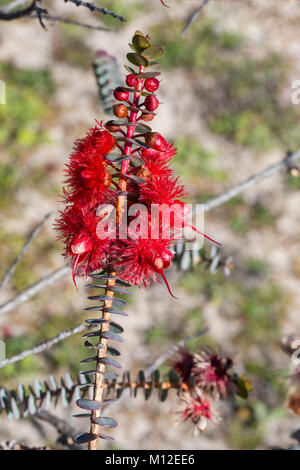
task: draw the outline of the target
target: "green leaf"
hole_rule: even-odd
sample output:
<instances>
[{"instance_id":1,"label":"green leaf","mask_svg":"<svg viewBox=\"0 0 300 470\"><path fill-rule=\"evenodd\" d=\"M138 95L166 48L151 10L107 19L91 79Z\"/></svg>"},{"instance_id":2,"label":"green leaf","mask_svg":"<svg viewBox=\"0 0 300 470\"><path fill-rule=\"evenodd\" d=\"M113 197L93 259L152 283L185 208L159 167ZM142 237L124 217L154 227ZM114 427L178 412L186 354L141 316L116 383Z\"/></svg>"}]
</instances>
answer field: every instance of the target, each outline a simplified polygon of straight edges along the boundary
<instances>
[{"instance_id":1,"label":"green leaf","mask_svg":"<svg viewBox=\"0 0 300 470\"><path fill-rule=\"evenodd\" d=\"M146 49L151 47L151 44L149 40L144 36L140 34L135 34L132 40L132 44L136 51L138 52L142 52Z\"/></svg>"},{"instance_id":2,"label":"green leaf","mask_svg":"<svg viewBox=\"0 0 300 470\"><path fill-rule=\"evenodd\" d=\"M151 46L144 50L142 54L150 60L156 60L163 56L165 52L164 48L160 46Z\"/></svg>"},{"instance_id":3,"label":"green leaf","mask_svg":"<svg viewBox=\"0 0 300 470\"><path fill-rule=\"evenodd\" d=\"M139 54L135 53L128 53L127 56L128 61L137 66L148 66L149 64L148 59L143 56Z\"/></svg>"},{"instance_id":4,"label":"green leaf","mask_svg":"<svg viewBox=\"0 0 300 470\"><path fill-rule=\"evenodd\" d=\"M145 79L149 78L153 78L158 76L161 75L161 72L157 72L153 71L154 72L148 72L139 74L135 74L137 75L137 77Z\"/></svg>"},{"instance_id":5,"label":"green leaf","mask_svg":"<svg viewBox=\"0 0 300 470\"><path fill-rule=\"evenodd\" d=\"M151 127L144 124L138 124L135 130L137 130L135 131L142 134L144 133L153 131Z\"/></svg>"},{"instance_id":6,"label":"green leaf","mask_svg":"<svg viewBox=\"0 0 300 470\"><path fill-rule=\"evenodd\" d=\"M244 399L247 399L249 394L250 391L251 393L252 388L252 384L243 377L241 376L235 375L233 379L234 382L237 389L237 392L240 397Z\"/></svg>"}]
</instances>

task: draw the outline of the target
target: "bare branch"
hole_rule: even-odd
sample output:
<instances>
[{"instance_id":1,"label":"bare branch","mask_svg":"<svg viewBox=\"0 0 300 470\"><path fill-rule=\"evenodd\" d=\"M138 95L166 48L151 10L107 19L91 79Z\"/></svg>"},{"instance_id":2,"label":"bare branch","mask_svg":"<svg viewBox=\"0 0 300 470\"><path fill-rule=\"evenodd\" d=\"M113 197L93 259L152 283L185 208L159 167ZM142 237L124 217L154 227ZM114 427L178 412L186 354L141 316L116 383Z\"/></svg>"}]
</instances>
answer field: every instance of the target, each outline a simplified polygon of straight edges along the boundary
<instances>
[{"instance_id":1,"label":"bare branch","mask_svg":"<svg viewBox=\"0 0 300 470\"><path fill-rule=\"evenodd\" d=\"M145 377L148 377L171 357L178 349L183 347L185 345L192 340L197 338L207 333L208 332L208 328L203 328L205 329L200 330L192 335L191 335L185 339L181 340L174 345L165 352L158 357L153 363L145 369L144 374L145 372Z\"/></svg>"},{"instance_id":2,"label":"bare branch","mask_svg":"<svg viewBox=\"0 0 300 470\"><path fill-rule=\"evenodd\" d=\"M67 2L71 2L77 6L82 6L88 8L91 12L96 11L102 13L102 14L111 16L118 19L122 22L126 22L125 18L119 15L114 12L108 10L107 8L95 6L94 4L81 0L64 0L67 4Z\"/></svg>"},{"instance_id":3,"label":"bare branch","mask_svg":"<svg viewBox=\"0 0 300 470\"><path fill-rule=\"evenodd\" d=\"M184 37L187 33L188 30L197 19L199 16L201 12L204 7L210 0L202 0L202 2L200 6L195 10L193 12L188 18L188 19L185 26L182 30L181 32L181 36Z\"/></svg>"},{"instance_id":4,"label":"bare branch","mask_svg":"<svg viewBox=\"0 0 300 470\"><path fill-rule=\"evenodd\" d=\"M67 24L71 24L77 26L84 27L84 28L96 30L110 32L114 30L101 26L93 25L87 23L83 23L78 21L67 18L65 18L58 16L54 16L50 14L46 13L42 13L41 16L44 19L50 21L48 22L53 22L57 23L58 22ZM38 17L37 13L33 13L32 12L31 17L36 18Z\"/></svg>"},{"instance_id":5,"label":"bare branch","mask_svg":"<svg viewBox=\"0 0 300 470\"><path fill-rule=\"evenodd\" d=\"M204 205L204 211L206 212L211 210L225 203L234 197L265 179L279 172L283 169L287 169L295 162L300 158L300 148L298 151L292 154L288 154L284 159L274 164L269 166L260 172L255 174L244 181L238 184L224 193L216 197L211 199L206 203Z\"/></svg>"},{"instance_id":6,"label":"bare branch","mask_svg":"<svg viewBox=\"0 0 300 470\"><path fill-rule=\"evenodd\" d=\"M51 213L47 213L44 217L39 223L33 230L30 234L27 240L23 246L20 252L6 272L3 278L0 283L0 289L3 288L12 276L17 266L23 257L26 253L30 245L39 232L46 220L50 217Z\"/></svg>"},{"instance_id":7,"label":"bare branch","mask_svg":"<svg viewBox=\"0 0 300 470\"><path fill-rule=\"evenodd\" d=\"M80 450L81 448L80 446L75 444L72 439L76 432L75 428L70 425L67 421L56 416L46 410L40 408L35 412L34 418L37 418L52 425L56 430L58 432L59 436L58 442L66 446L70 449L75 449Z\"/></svg>"},{"instance_id":8,"label":"bare branch","mask_svg":"<svg viewBox=\"0 0 300 470\"><path fill-rule=\"evenodd\" d=\"M63 266L43 278L36 283L30 286L14 298L8 301L0 306L0 316L5 314L15 308L22 303L27 301L35 295L40 291L46 287L51 285L55 282L63 277L69 272L69 267Z\"/></svg>"},{"instance_id":9,"label":"bare branch","mask_svg":"<svg viewBox=\"0 0 300 470\"><path fill-rule=\"evenodd\" d=\"M49 349L56 344L64 340L73 335L81 332L88 328L88 325L84 324L80 324L70 329L61 332L56 336L37 345L16 355L6 359L0 362L0 368L4 367L8 365L22 360L28 356L41 353L42 352Z\"/></svg>"},{"instance_id":10,"label":"bare branch","mask_svg":"<svg viewBox=\"0 0 300 470\"><path fill-rule=\"evenodd\" d=\"M1 9L0 12L0 20L9 21L16 19L22 18L22 17L30 15L30 13L36 9L36 1L34 0L30 5L24 8L18 9L20 10L13 11L13 8L9 9Z\"/></svg>"}]
</instances>

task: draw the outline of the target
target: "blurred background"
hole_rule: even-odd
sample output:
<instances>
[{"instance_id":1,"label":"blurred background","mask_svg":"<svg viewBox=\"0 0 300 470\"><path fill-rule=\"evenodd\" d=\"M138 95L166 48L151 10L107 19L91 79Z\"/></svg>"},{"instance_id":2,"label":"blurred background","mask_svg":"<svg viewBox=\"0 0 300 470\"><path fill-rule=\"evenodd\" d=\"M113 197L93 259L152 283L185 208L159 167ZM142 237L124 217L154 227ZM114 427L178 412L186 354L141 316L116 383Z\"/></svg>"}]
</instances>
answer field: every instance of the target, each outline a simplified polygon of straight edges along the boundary
<instances>
[{"instance_id":1,"label":"blurred background","mask_svg":"<svg viewBox=\"0 0 300 470\"><path fill-rule=\"evenodd\" d=\"M117 59L123 79L126 72L123 66L131 37L136 29L149 34L153 43L163 45L167 49L160 69L163 77L159 91L160 109L152 127L174 142L179 150L174 163L189 192L188 202L203 202L284 157L287 151L296 151L300 146L300 105L292 105L292 81L300 79L299 2L291 0L210 1L183 38L181 32L198 1L168 0L169 8L164 8L158 0L100 0L95 2L127 17L127 23L56 0L43 3L52 13L91 24L101 25L108 30L96 31L72 25L47 23L46 32L35 18L0 23L0 79L6 82L6 105L0 105L0 234L1 278L22 247L32 229L47 213L51 215L19 264L12 279L0 292L1 305L40 279L63 265L62 246L53 230L53 223L59 209L64 164L72 148L73 139L82 137L95 120L109 119L100 100L92 65L96 52L101 49ZM299 244L300 214L300 176L294 172L277 174L205 215L205 232L222 243L223 256L233 257L231 275L226 277L224 269L210 270L201 257L192 269L172 268L167 277L178 300L171 298L164 285L154 285L146 293L135 289L127 309L130 316L123 321L125 342L122 346L122 366L134 373L150 364L173 344L207 325L209 333L189 343L191 351L207 344L232 357L238 371L252 381L253 391L248 401L238 401L234 407L223 404L223 422L195 438L189 424L180 423L176 393L160 404L155 393L146 403L142 397L123 400L112 408L112 414L120 424L114 432L115 441L104 446L111 449L256 449L292 445L290 434L299 427L299 418L285 407L291 362L280 346L283 335L300 332L300 259ZM87 304L85 282L78 281L78 293L69 274L0 318L0 338L5 340L7 358L80 323L86 316L82 310ZM45 352L0 369L0 385L11 388L53 375L58 377L68 370L74 378L79 371L79 363L86 355L80 335L75 335ZM15 423L2 414L0 418L0 440L16 439L28 445L49 445L53 448L62 448L56 441L57 433L51 426L32 417ZM58 405L50 411L66 418L77 429L84 429L71 416L77 406L64 410ZM212 246L205 241L205 254ZM162 374L168 369L165 364L161 369ZM1 7L9 1L0 0Z\"/></svg>"}]
</instances>

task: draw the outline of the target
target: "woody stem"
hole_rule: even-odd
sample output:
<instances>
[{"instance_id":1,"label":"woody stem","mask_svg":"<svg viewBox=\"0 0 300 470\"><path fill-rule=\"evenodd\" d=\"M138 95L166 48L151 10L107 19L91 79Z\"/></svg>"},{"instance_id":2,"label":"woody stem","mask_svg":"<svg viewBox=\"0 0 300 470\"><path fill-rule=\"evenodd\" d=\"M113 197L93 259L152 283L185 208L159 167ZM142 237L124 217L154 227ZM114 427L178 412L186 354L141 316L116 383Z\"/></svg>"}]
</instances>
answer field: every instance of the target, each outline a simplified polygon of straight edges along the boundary
<instances>
[{"instance_id":1,"label":"woody stem","mask_svg":"<svg viewBox=\"0 0 300 470\"><path fill-rule=\"evenodd\" d=\"M95 373L95 381L93 399L98 402L103 402L103 394L105 386L105 375L106 365L101 363L101 359L107 357L107 352L108 340L102 337L101 333L109 331L110 312L106 309L112 307L113 300L114 292L109 289L115 285L115 279L111 279L107 281L107 287L105 291L105 295L111 298L112 300L105 300L101 318L107 320L106 322L101 324L100 329L100 339L98 344L99 348L97 352L97 362L96 367L97 373ZM92 421L101 416L101 409L92 411L91 418L90 433L97 435L97 438L89 443L89 450L98 450L98 435L100 431L100 426ZM113 276L116 274L112 271L111 275Z\"/></svg>"},{"instance_id":2,"label":"woody stem","mask_svg":"<svg viewBox=\"0 0 300 470\"><path fill-rule=\"evenodd\" d=\"M107 320L106 322L101 324L100 329L100 336L99 345L100 347L97 352L97 359L94 390L93 399L98 402L103 402L103 394L105 386L105 375L106 366L100 361L107 356L108 339L101 337L101 333L109 331L110 313L106 310L112 307L114 292L110 288L115 286L115 279L109 279L107 282L107 286L104 294L112 300L105 300L101 318ZM119 193L117 201L116 216L117 222L121 221L124 213L126 200L126 193L127 180L121 176L127 173L130 160L122 161L118 185ZM89 443L89 450L98 450L98 435L100 432L100 425L94 423L93 420L101 416L101 409L92 411L91 418L90 433L97 435L97 438ZM142 88L143 86L143 81L141 78L133 99L133 106L129 118L129 122L133 123L137 122L138 106ZM132 144L126 140L124 145L123 154L127 156L130 156L132 152ZM135 126L128 126L126 137L128 139L132 138L134 134ZM140 66L139 73L144 72L144 67ZM111 271L110 276L115 277L116 273Z\"/></svg>"}]
</instances>

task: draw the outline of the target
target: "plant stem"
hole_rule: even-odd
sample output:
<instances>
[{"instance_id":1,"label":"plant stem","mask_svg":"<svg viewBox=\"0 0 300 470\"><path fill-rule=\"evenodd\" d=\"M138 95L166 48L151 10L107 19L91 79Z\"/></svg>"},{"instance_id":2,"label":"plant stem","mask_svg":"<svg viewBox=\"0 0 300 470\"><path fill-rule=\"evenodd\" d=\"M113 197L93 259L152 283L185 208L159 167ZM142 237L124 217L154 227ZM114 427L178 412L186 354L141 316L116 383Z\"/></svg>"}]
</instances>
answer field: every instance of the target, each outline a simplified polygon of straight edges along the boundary
<instances>
[{"instance_id":1,"label":"plant stem","mask_svg":"<svg viewBox=\"0 0 300 470\"><path fill-rule=\"evenodd\" d=\"M106 366L99 361L103 358L107 356L107 351L108 339L100 337L99 344L103 346L103 349L98 349L97 356L97 361L96 370L100 372L100 373L95 374L95 382L93 400L100 402L104 401L103 400L103 396L105 381L104 377ZM105 294L112 299L112 300L106 300L104 303L104 308L102 311L102 318L108 321L100 325L100 332L107 332L109 329L110 313L106 311L107 308L111 308L113 301L114 292L109 289L115 285L115 279L107 280L107 286ZM100 429L100 425L96 424L92 422L93 419L99 417L101 414L101 409L99 410L92 411L91 420L90 433L99 435ZM89 450L98 450L98 437L89 443ZM116 274L112 271L111 275L113 276Z\"/></svg>"},{"instance_id":2,"label":"plant stem","mask_svg":"<svg viewBox=\"0 0 300 470\"><path fill-rule=\"evenodd\" d=\"M105 375L106 366L100 362L101 359L107 357L107 348L108 340L100 337L99 344L103 346L103 349L99 349L97 355L97 363L96 370L100 372L95 374L95 382L93 399L99 402L103 402L103 393L105 384L104 373ZM129 168L130 160L122 162L119 179L118 188L121 194L118 195L116 213L116 218L118 224L122 219L125 209L126 195L122 193L126 191L127 181L122 175L126 174ZM104 308L102 312L102 318L107 320L107 322L102 324L101 323L100 332L105 332L109 331L110 313L106 311L106 309L112 307L114 292L109 288L115 286L116 280L114 279L107 280L106 295L112 299L104 301ZM90 434L97 434L97 438L89 443L89 450L98 450L98 435L100 431L100 425L93 423L93 419L99 417L101 414L101 409L99 410L92 411L91 418ZM129 118L129 122L137 122L138 106L144 80L140 79L137 90L134 94L133 105ZM124 155L131 155L132 151L132 143L125 141L123 152ZM129 126L125 137L129 139L133 137L135 126ZM140 66L139 73L144 72L144 67ZM116 272L110 272L111 276L115 276Z\"/></svg>"}]
</instances>

